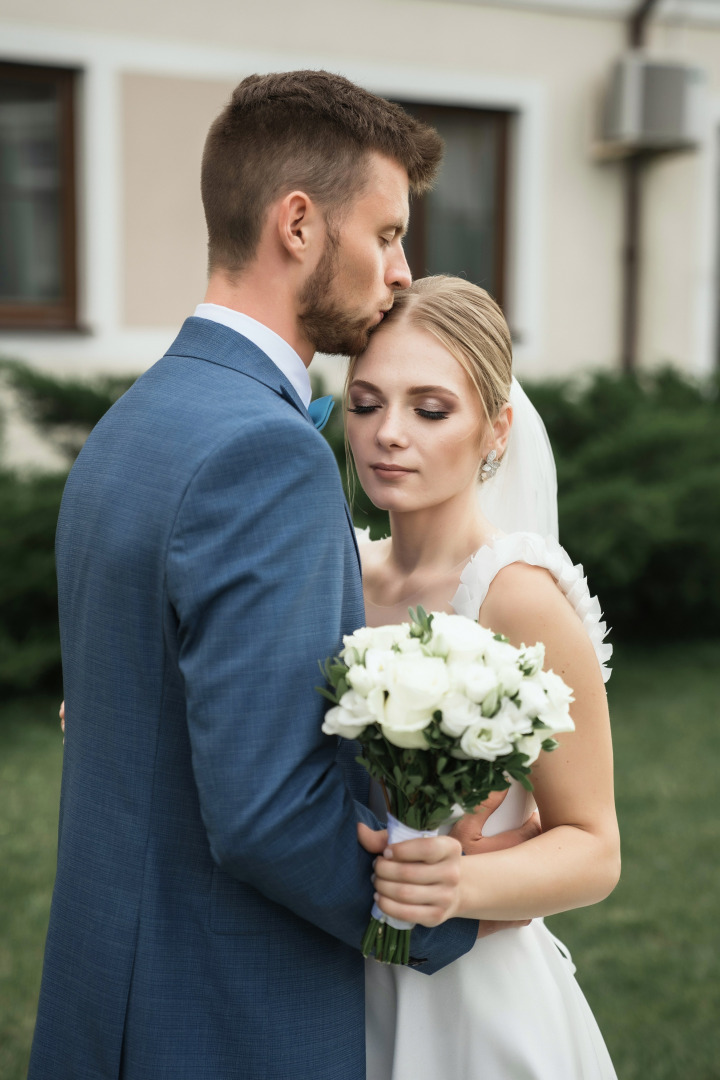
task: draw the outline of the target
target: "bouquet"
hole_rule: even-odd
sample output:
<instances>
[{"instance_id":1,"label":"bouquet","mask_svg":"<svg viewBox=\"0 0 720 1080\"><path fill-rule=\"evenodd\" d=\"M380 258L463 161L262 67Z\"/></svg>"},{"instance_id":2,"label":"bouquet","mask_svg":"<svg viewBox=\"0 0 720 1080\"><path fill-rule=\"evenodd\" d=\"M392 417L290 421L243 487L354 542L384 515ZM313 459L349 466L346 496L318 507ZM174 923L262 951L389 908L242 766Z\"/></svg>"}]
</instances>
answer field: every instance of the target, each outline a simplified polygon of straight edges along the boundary
<instances>
[{"instance_id":1,"label":"bouquet","mask_svg":"<svg viewBox=\"0 0 720 1080\"><path fill-rule=\"evenodd\" d=\"M358 741L363 751L358 760L383 787L389 811L389 843L417 836L436 836L440 826L459 811L471 812L494 791L507 789L513 777L531 791L528 773L541 752L558 746L552 735L575 728L568 712L573 693L558 675L543 670L544 645L516 648L506 639L463 616L423 611L410 609L410 623L360 629L343 639L343 650L320 666L330 688L318 688L333 704L324 718L323 732ZM376 904L362 944L363 955L388 963L408 963L411 924L386 916Z\"/></svg>"}]
</instances>

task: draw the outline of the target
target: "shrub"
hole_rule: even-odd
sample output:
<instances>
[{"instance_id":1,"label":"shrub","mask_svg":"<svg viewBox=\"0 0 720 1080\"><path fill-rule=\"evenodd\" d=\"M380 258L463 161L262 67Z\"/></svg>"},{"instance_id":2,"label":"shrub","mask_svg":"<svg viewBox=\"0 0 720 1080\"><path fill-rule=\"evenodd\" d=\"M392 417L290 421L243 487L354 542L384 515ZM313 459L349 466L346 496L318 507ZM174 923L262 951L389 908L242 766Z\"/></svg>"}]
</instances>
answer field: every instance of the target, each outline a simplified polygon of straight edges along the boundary
<instances>
[{"instance_id":1,"label":"shrub","mask_svg":"<svg viewBox=\"0 0 720 1080\"><path fill-rule=\"evenodd\" d=\"M59 692L61 684L59 639L57 629L57 599L54 557L54 537L59 505L65 479L65 474L21 477L9 471L0 472L0 697L18 692L37 691Z\"/></svg>"},{"instance_id":2,"label":"shrub","mask_svg":"<svg viewBox=\"0 0 720 1080\"><path fill-rule=\"evenodd\" d=\"M525 386L545 421L557 459L561 540L573 558L583 562L593 591L597 592L616 634L649 637L697 636L716 631L720 612L720 405L715 384L700 385L667 368L652 375L597 375L584 386L571 382Z\"/></svg>"},{"instance_id":3,"label":"shrub","mask_svg":"<svg viewBox=\"0 0 720 1080\"><path fill-rule=\"evenodd\" d=\"M54 556L54 538L59 507L67 472L48 474L24 474L0 468L0 696L29 692L61 693L61 670L57 615L57 595ZM14 361L0 361L0 374L13 392L23 412L49 440L68 457L68 464L74 459L92 427L133 380L126 378L104 378L91 381L58 379Z\"/></svg>"}]
</instances>

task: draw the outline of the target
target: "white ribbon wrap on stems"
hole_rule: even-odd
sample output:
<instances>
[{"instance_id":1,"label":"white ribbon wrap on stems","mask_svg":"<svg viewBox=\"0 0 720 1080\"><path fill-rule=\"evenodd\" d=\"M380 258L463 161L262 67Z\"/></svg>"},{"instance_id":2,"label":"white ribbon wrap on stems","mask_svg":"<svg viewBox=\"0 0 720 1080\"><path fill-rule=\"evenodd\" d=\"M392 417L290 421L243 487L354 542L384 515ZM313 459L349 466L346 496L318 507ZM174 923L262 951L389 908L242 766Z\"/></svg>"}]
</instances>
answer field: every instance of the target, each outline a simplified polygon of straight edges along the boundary
<instances>
[{"instance_id":1,"label":"white ribbon wrap on stems","mask_svg":"<svg viewBox=\"0 0 720 1080\"><path fill-rule=\"evenodd\" d=\"M387 824L389 845L408 840L420 838L432 838L439 835L439 829L419 831L404 824L396 819L392 814L388 814ZM416 924L401 920L385 914L375 902L371 911L372 917L398 930L411 930Z\"/></svg>"}]
</instances>

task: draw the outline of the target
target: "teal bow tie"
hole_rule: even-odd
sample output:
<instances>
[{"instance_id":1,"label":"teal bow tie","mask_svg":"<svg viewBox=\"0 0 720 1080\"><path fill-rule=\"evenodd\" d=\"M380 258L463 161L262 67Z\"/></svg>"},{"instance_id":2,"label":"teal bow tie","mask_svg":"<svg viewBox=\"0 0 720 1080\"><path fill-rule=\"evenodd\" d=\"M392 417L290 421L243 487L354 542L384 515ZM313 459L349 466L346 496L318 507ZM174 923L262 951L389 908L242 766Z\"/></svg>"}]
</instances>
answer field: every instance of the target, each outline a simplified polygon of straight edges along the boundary
<instances>
[{"instance_id":1,"label":"teal bow tie","mask_svg":"<svg viewBox=\"0 0 720 1080\"><path fill-rule=\"evenodd\" d=\"M327 423L334 406L335 402L332 395L327 395L311 401L308 407L308 412L317 430L321 432Z\"/></svg>"}]
</instances>

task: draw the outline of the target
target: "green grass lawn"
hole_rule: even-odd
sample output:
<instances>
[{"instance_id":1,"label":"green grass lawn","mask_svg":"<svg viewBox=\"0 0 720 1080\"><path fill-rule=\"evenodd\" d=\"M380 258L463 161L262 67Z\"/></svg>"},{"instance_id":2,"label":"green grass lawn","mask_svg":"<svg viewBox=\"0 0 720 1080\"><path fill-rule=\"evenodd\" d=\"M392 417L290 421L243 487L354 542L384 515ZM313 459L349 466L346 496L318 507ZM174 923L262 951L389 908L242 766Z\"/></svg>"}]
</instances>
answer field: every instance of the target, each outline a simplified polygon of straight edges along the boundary
<instances>
[{"instance_id":1,"label":"green grass lawn","mask_svg":"<svg viewBox=\"0 0 720 1080\"><path fill-rule=\"evenodd\" d=\"M719 693L720 645L719 641L659 650L616 647L614 674L608 686L614 737L617 803L623 844L623 875L614 893L601 905L553 917L547 925L570 946L581 984L600 1023L621 1080L713 1080L720 1077L720 860L718 856L720 821L715 804L720 753Z\"/></svg>"},{"instance_id":2,"label":"green grass lawn","mask_svg":"<svg viewBox=\"0 0 720 1080\"><path fill-rule=\"evenodd\" d=\"M660 650L616 646L615 671L609 687L615 744L618 806L623 840L623 877L614 894L601 905L555 917L548 924L571 948L580 980L610 1047L620 1080L720 1080L720 925L717 914L720 891L720 820L714 806L717 766L720 757L720 725L717 721L720 641ZM35 701L0 709L0 867L0 1076L5 1080L22 1080L25 1076L41 969L43 941L52 885L62 745L56 717L57 702Z\"/></svg>"},{"instance_id":3,"label":"green grass lawn","mask_svg":"<svg viewBox=\"0 0 720 1080\"><path fill-rule=\"evenodd\" d=\"M58 701L35 700L4 706L0 712L0 1076L5 1080L22 1080L26 1074L42 965L42 958L55 866L62 744L57 713Z\"/></svg>"}]
</instances>

